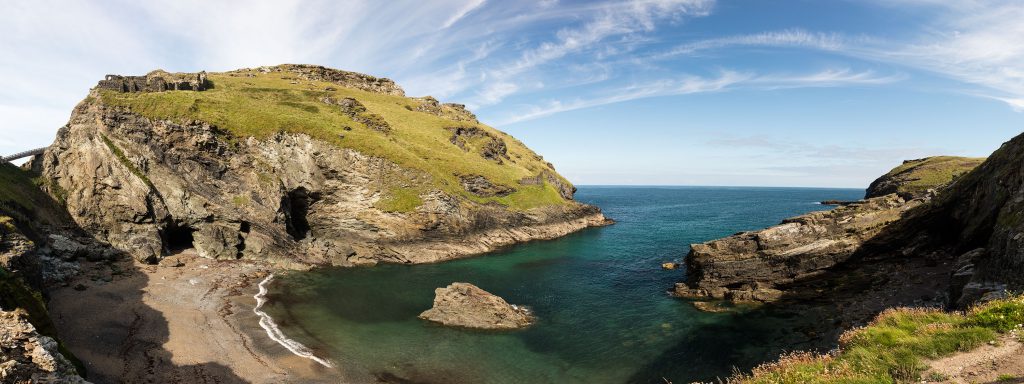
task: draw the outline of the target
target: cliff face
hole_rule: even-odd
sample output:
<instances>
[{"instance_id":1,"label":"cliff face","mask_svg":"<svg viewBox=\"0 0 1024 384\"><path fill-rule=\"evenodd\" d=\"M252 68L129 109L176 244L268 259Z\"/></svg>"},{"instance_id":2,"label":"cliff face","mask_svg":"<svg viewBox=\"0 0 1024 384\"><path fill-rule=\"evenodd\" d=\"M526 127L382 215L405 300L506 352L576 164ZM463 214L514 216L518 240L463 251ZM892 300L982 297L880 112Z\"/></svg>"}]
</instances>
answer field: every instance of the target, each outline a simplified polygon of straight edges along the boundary
<instances>
[{"instance_id":1,"label":"cliff face","mask_svg":"<svg viewBox=\"0 0 1024 384\"><path fill-rule=\"evenodd\" d=\"M965 306L987 294L999 294L1007 290L1018 291L1024 288L1024 214L1024 135L1020 135L1005 143L977 168L962 177L932 203L902 222L892 231L874 243L870 249L900 249L911 256L932 252L944 253L956 261L951 276L950 301L957 306Z\"/></svg>"},{"instance_id":2,"label":"cliff face","mask_svg":"<svg viewBox=\"0 0 1024 384\"><path fill-rule=\"evenodd\" d=\"M508 135L481 124L459 104L441 104L431 98L409 98L390 80L314 66L289 65L192 76L173 73L173 78L201 79L202 90L161 87L97 87L77 108L41 161L51 194L60 194L76 223L97 237L152 263L175 249L194 247L201 256L217 259L256 258L319 264L347 265L379 262L431 262L485 252L514 242L553 237L606 221L597 208L572 201L573 187L539 156ZM146 76L146 84L171 84L160 71Z\"/></svg>"},{"instance_id":3,"label":"cliff face","mask_svg":"<svg viewBox=\"0 0 1024 384\"><path fill-rule=\"evenodd\" d=\"M75 232L67 227L69 220L57 204L35 186L30 178L31 174L9 164L0 164L0 260L0 382L9 383L45 382L84 383L75 367L66 356L73 358L55 339L58 335L40 293L46 286L59 283L77 272L78 266L74 259L78 257L103 253L102 247L94 247L88 252L85 247L68 237L50 234L51 230Z\"/></svg>"},{"instance_id":4,"label":"cliff face","mask_svg":"<svg viewBox=\"0 0 1024 384\"><path fill-rule=\"evenodd\" d=\"M949 248L973 249L981 246L979 241L944 241L954 231L980 226L977 211L957 213L968 220L956 223L948 216L965 209L962 205L976 205L980 202L991 211L991 204L999 205L998 198L976 196L979 180L995 180L1007 177L982 169L997 168L1006 173L1006 165L975 167L983 160L945 156L907 161L873 182L867 192L868 199L850 203L830 211L816 212L784 220L782 224L758 231L747 232L693 246L686 260L687 281L676 285L675 294L682 297L721 299L736 301L775 301L784 295L786 289L840 267L853 268L867 260L911 258L927 259L929 265L952 258ZM994 155L995 159L986 162L1010 163L1007 159L1015 155ZM1009 191L998 191L990 196L1005 196ZM961 262L961 267L974 264L968 260ZM963 294L958 290L951 294L957 298ZM991 190L995 186L989 185L980 188Z\"/></svg>"},{"instance_id":5,"label":"cliff face","mask_svg":"<svg viewBox=\"0 0 1024 384\"><path fill-rule=\"evenodd\" d=\"M773 301L782 294L774 286L790 283L813 275L850 259L865 242L883 231L907 211L924 203L928 198L906 201L894 193L849 204L829 211L820 211L784 220L782 224L759 231L746 232L701 244L693 244L686 260L687 284L677 284L675 291L677 295L685 297L742 300Z\"/></svg>"}]
</instances>

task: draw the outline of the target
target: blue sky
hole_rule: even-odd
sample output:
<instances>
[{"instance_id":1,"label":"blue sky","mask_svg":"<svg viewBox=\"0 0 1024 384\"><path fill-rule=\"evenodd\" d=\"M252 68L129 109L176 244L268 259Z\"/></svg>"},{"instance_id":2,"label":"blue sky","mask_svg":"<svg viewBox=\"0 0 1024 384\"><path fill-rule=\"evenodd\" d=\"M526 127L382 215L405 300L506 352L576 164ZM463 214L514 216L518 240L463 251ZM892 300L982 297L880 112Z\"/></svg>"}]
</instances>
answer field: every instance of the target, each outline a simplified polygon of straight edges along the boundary
<instances>
[{"instance_id":1,"label":"blue sky","mask_svg":"<svg viewBox=\"0 0 1024 384\"><path fill-rule=\"evenodd\" d=\"M0 23L0 154L48 145L72 108L105 73L142 74L157 68L173 71L218 71L283 63L312 63L393 78L412 96L428 95L469 105L484 122L509 132L553 162L561 173L577 184L724 185L862 187L904 159L943 154L985 156L1024 127L1024 1L867 0L759 0L515 1L480 0L396 1L72 1L16 1L6 4Z\"/></svg>"}]
</instances>

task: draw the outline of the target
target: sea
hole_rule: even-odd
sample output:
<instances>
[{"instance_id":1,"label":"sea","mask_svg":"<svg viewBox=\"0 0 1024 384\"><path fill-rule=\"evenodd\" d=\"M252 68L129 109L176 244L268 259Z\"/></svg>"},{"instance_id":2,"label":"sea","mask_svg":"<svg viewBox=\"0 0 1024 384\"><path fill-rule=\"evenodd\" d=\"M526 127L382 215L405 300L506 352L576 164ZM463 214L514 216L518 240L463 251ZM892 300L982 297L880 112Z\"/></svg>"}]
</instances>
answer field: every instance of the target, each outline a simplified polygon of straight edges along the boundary
<instances>
[{"instance_id":1,"label":"sea","mask_svg":"<svg viewBox=\"0 0 1024 384\"><path fill-rule=\"evenodd\" d=\"M731 187L696 187L580 186L575 199L598 206L617 223L608 227L591 228L554 240L525 243L478 257L426 265L384 265L354 268L335 268L280 274L266 284L263 309L283 337L331 365L350 382L441 383L684 383L723 379L810 343L801 322L814 321L789 312L752 309L709 314L695 309L689 302L668 295L675 283L685 280L685 267L669 270L661 268L664 262L682 263L691 245L779 223L784 218L833 207L818 204L824 200L854 200L864 197L862 189ZM538 321L527 329L512 331L482 331L443 327L416 317L431 306L435 289L456 282L470 282L515 304L530 307Z\"/></svg>"}]
</instances>

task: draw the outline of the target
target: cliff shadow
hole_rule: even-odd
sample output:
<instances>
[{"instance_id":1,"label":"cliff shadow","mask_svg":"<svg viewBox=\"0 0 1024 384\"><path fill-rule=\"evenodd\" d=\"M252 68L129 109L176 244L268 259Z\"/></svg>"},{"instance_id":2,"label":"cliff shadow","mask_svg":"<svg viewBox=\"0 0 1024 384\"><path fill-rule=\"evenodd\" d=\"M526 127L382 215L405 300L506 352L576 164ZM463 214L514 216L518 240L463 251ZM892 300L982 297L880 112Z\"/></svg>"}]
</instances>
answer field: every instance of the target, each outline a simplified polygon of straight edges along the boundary
<instances>
[{"instance_id":1,"label":"cliff shadow","mask_svg":"<svg viewBox=\"0 0 1024 384\"><path fill-rule=\"evenodd\" d=\"M922 258L882 258L842 264L819 275L784 287L786 293L778 301L743 310L718 314L719 319L694 329L686 339L671 347L634 374L628 382L632 383L701 382L723 380L735 374L745 374L758 365L777 360L781 354L798 351L826 352L836 347L840 336L845 330L864 325L886 308L906 306L942 306L949 284L949 272L953 262L950 258L936 260ZM680 299L680 305L690 305L687 299Z\"/></svg>"},{"instance_id":2,"label":"cliff shadow","mask_svg":"<svg viewBox=\"0 0 1024 384\"><path fill-rule=\"evenodd\" d=\"M125 255L116 260L95 262L83 261L81 273L70 282L69 286L51 290L50 312L62 340L77 358L83 362L87 371L87 379L97 384L108 383L247 383L229 367L215 362L188 364L180 361L196 360L188 350L172 352L164 347L171 341L171 328L165 313L150 306L145 300L149 290L164 289L173 284L190 284L189 281L162 280L158 282L151 279L156 268L173 268L138 264ZM181 302L185 310L180 315L187 316L187 302ZM203 322L197 321L195 327L203 327ZM203 344L198 342L195 347L200 348Z\"/></svg>"}]
</instances>

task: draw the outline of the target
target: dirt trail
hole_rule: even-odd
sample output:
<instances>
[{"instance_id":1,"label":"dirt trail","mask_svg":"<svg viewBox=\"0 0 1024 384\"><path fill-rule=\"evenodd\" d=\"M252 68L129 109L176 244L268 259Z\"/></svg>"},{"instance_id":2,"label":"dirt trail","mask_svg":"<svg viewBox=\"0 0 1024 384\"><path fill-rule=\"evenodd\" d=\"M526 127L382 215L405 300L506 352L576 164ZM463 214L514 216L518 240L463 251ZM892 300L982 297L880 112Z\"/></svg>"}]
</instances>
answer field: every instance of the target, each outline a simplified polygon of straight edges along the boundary
<instances>
[{"instance_id":1,"label":"dirt trail","mask_svg":"<svg viewBox=\"0 0 1024 384\"><path fill-rule=\"evenodd\" d=\"M1020 332L1012 332L1003 336L995 342L969 352L961 353L929 362L929 368L923 376L927 382L958 383L1024 383L1024 344L1020 340Z\"/></svg>"}]
</instances>

